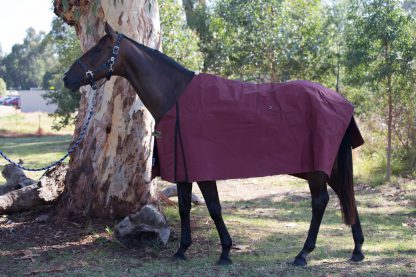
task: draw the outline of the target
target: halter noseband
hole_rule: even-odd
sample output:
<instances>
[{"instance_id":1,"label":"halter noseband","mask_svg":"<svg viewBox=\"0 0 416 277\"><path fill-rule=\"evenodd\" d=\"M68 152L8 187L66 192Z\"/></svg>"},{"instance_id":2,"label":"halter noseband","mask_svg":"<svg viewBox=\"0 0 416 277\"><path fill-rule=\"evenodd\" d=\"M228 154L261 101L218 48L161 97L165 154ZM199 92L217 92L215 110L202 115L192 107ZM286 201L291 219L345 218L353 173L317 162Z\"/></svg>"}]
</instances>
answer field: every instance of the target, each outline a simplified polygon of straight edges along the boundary
<instances>
[{"instance_id":1,"label":"halter noseband","mask_svg":"<svg viewBox=\"0 0 416 277\"><path fill-rule=\"evenodd\" d=\"M78 59L77 62L83 69L88 80L92 88L96 90L98 88L97 87L94 80L94 75L102 70L106 68L109 68L107 73L106 75L106 79L109 80L113 74L113 67L116 61L117 56L119 52L121 39L123 38L123 34L119 33L118 33L116 42L115 43L112 50L112 53L108 61L100 66L94 70L89 70L87 66Z\"/></svg>"}]
</instances>

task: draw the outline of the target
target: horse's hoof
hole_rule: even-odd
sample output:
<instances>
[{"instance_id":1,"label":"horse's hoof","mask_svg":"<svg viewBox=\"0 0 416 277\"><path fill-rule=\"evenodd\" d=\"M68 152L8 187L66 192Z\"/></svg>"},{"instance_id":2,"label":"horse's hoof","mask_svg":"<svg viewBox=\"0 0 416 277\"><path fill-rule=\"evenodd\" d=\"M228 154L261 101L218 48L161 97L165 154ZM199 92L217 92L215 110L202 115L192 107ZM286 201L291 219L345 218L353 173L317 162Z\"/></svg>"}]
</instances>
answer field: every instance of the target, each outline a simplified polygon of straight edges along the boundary
<instances>
[{"instance_id":1,"label":"horse's hoof","mask_svg":"<svg viewBox=\"0 0 416 277\"><path fill-rule=\"evenodd\" d=\"M291 264L294 266L301 267L305 267L307 264L306 260L301 258L295 258L294 262Z\"/></svg>"},{"instance_id":2,"label":"horse's hoof","mask_svg":"<svg viewBox=\"0 0 416 277\"><path fill-rule=\"evenodd\" d=\"M220 258L217 262L216 264L219 265L230 265L232 264L232 260L228 258Z\"/></svg>"},{"instance_id":3,"label":"horse's hoof","mask_svg":"<svg viewBox=\"0 0 416 277\"><path fill-rule=\"evenodd\" d=\"M186 256L183 254L175 253L172 258L172 261L177 262L182 262L187 260Z\"/></svg>"},{"instance_id":4,"label":"horse's hoof","mask_svg":"<svg viewBox=\"0 0 416 277\"><path fill-rule=\"evenodd\" d=\"M357 254L353 254L350 260L350 261L355 262L360 262L364 260L365 256L361 253Z\"/></svg>"}]
</instances>

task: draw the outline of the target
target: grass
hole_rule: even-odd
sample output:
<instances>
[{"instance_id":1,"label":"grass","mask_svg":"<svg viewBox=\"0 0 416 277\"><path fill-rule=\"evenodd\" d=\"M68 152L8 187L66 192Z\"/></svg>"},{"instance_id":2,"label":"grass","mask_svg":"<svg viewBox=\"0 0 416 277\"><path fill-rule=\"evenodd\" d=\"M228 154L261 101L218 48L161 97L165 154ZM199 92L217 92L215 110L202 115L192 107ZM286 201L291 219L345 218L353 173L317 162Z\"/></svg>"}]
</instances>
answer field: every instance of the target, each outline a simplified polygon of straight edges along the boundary
<instances>
[{"instance_id":1,"label":"grass","mask_svg":"<svg viewBox=\"0 0 416 277\"><path fill-rule=\"evenodd\" d=\"M174 232L172 239L166 247L125 248L110 238L112 226L107 223L97 226L92 222L85 222L78 231L83 235L72 236L70 231L61 226L55 226L53 231L62 235L56 238L52 235L49 242L41 241L30 243L22 243L17 240L0 245L0 264L8 265L5 272L10 275L22 275L31 271L57 268L63 270L52 273L52 276L416 276L416 211L415 207L416 195L416 181L403 181L394 187L384 185L375 189L369 186L357 186L357 198L364 233L366 240L363 248L366 258L363 262L355 264L348 261L353 248L353 244L350 228L342 224L338 201L333 193L322 223L315 251L310 255L307 268L294 268L289 264L302 247L308 230L310 218L310 201L307 186L304 182L288 177L272 177L266 178L220 182L219 188L224 217L235 246L232 252L233 265L226 267L215 266L215 262L220 254L220 248L218 235L205 207L196 205L191 210L193 243L187 253L189 260L183 263L173 263L170 259L178 244L180 222L177 209L173 207L165 207L164 212ZM30 250L39 255L33 263L28 260L14 260L24 250ZM49 272L38 276L51 276ZM38 237L35 232L31 236ZM195 186L194 191L199 192Z\"/></svg>"},{"instance_id":2,"label":"grass","mask_svg":"<svg viewBox=\"0 0 416 277\"><path fill-rule=\"evenodd\" d=\"M24 113L9 107L0 106L0 150L14 161L23 160L26 167L36 168L45 166L61 158L66 152L72 140L72 135L74 126L69 126L59 131L54 130L50 127L53 125L53 119L45 113ZM44 172L25 172L29 178L38 179ZM7 162L0 157L0 171ZM0 175L0 184L5 183L5 179ZM39 128L41 128L43 136L37 136Z\"/></svg>"},{"instance_id":3,"label":"grass","mask_svg":"<svg viewBox=\"0 0 416 277\"><path fill-rule=\"evenodd\" d=\"M45 113L23 113L18 110L11 110L4 107L0 106L0 134L5 132L9 133L20 134L38 134L39 126L44 134L51 134L72 135L74 126L69 126L63 129L58 132L52 129L53 119Z\"/></svg>"},{"instance_id":4,"label":"grass","mask_svg":"<svg viewBox=\"0 0 416 277\"><path fill-rule=\"evenodd\" d=\"M72 136L68 135L64 135L62 136L29 137L21 138L0 138L0 148L8 157L17 162L20 158L23 160L26 167L36 168L45 166L61 158L66 152L72 140ZM33 179L39 178L44 172L25 172L27 176ZM0 165L0 171L7 162L1 158ZM7 181L0 175L0 184L4 183Z\"/></svg>"}]
</instances>

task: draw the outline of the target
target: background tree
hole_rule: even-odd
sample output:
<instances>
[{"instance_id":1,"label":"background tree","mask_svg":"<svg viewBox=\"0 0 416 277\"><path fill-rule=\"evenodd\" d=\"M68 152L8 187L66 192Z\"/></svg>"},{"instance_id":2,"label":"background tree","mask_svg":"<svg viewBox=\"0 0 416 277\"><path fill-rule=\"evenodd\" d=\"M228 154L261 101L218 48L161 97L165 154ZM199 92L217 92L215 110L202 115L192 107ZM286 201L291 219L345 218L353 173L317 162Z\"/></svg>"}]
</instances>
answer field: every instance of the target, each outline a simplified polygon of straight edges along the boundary
<instances>
[{"instance_id":1,"label":"background tree","mask_svg":"<svg viewBox=\"0 0 416 277\"><path fill-rule=\"evenodd\" d=\"M206 0L182 0L182 4L185 12L187 24L190 28L198 34L200 42L199 43L199 47L204 56L203 71L207 71L210 63L215 58L215 54L214 50L210 44L213 38L210 28L212 13L211 13ZM216 1L210 1L213 2L216 4Z\"/></svg>"},{"instance_id":2,"label":"background tree","mask_svg":"<svg viewBox=\"0 0 416 277\"><path fill-rule=\"evenodd\" d=\"M162 36L162 40L163 52L188 68L192 70L201 70L203 63L203 56L199 49L199 38L197 34L188 27L185 17L184 10L178 2L174 0L160 0L160 12Z\"/></svg>"},{"instance_id":3,"label":"background tree","mask_svg":"<svg viewBox=\"0 0 416 277\"><path fill-rule=\"evenodd\" d=\"M7 87L5 82L0 76L0 97L5 95L7 90Z\"/></svg>"},{"instance_id":4,"label":"background tree","mask_svg":"<svg viewBox=\"0 0 416 277\"><path fill-rule=\"evenodd\" d=\"M52 50L50 45L44 42L45 33L43 32L37 33L33 28L29 28L22 44L16 44L12 47L12 51L2 59L1 64L3 68L1 77L5 80L9 88L20 89L25 89L27 90L33 87L41 87L43 77L46 72L48 67L54 66L55 58L52 54Z\"/></svg>"},{"instance_id":5,"label":"background tree","mask_svg":"<svg viewBox=\"0 0 416 277\"><path fill-rule=\"evenodd\" d=\"M370 93L366 95L373 104L373 110L383 116L387 127L386 168L386 180L390 181L392 171L391 167L393 127L397 124L401 115L408 114L409 109L405 107L407 103L412 103L414 91L414 74L415 70L414 61L416 55L415 38L415 22L402 8L401 1L393 0L369 0L365 1L356 1L350 8L348 25L346 30L347 44L346 63L348 72L351 77L350 82L361 86L364 85L369 88Z\"/></svg>"},{"instance_id":6,"label":"background tree","mask_svg":"<svg viewBox=\"0 0 416 277\"><path fill-rule=\"evenodd\" d=\"M247 80L266 81L283 81L298 78L320 81L326 70L322 58L327 48L329 38L325 35L324 28L323 6L320 1L308 1L304 0L288 1L279 0L265 1L219 0L213 11L210 27L213 38L211 44L212 52L216 53L215 58L211 60L208 68L223 75Z\"/></svg>"},{"instance_id":7,"label":"background tree","mask_svg":"<svg viewBox=\"0 0 416 277\"><path fill-rule=\"evenodd\" d=\"M49 103L57 104L57 109L53 115L52 115L55 119L53 127L58 130L70 124L75 123L76 117L76 109L78 108L81 96L79 93L73 93L65 88L62 81L62 75L69 67L82 53L80 43L75 33L74 28L65 23L59 18L55 18L52 23L52 28L45 38L53 47L53 51L57 58L56 65L48 70L45 74L43 80L43 88L51 91L52 92L45 95Z\"/></svg>"},{"instance_id":8,"label":"background tree","mask_svg":"<svg viewBox=\"0 0 416 277\"><path fill-rule=\"evenodd\" d=\"M152 133L154 122L150 114L145 108L126 79L114 77L97 92L97 103L94 109L94 116L80 150L71 155L68 173L66 179L66 188L59 204L59 211L63 217L122 217L138 210L144 205L157 201L156 184L151 178L151 170L153 143ZM68 23L74 26L83 52L91 48L104 34L104 23L108 22L115 29L138 41L155 49L159 49L161 44L158 3L154 0L126 1L102 1L54 0L55 12ZM80 127L85 116L90 88L87 86L82 89L80 105L74 137L78 137Z\"/></svg>"}]
</instances>

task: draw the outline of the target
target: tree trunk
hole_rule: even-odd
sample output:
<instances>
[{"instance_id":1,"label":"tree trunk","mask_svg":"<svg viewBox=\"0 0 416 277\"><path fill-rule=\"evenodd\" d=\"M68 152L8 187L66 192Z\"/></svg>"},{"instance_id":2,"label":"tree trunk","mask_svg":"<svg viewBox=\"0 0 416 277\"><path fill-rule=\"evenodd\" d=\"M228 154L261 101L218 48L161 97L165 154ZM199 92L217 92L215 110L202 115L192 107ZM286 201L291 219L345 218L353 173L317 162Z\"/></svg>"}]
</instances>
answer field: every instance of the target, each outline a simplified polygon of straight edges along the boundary
<instances>
[{"instance_id":1,"label":"tree trunk","mask_svg":"<svg viewBox=\"0 0 416 277\"><path fill-rule=\"evenodd\" d=\"M151 178L153 140L151 136L154 123L153 118L138 98L135 92L126 80L119 77L114 77L97 91L97 103L94 109L94 114L85 138L79 147L70 157L69 169L66 180L66 187L59 204L60 216L72 218L85 217L116 218L125 216L138 210L143 206L150 203L158 203L156 188L156 184ZM91 48L104 34L104 23L108 22L114 29L150 47L160 49L161 40L158 5L157 0L122 1L54 0L55 13L75 27L84 52ZM88 98L92 89L88 86L82 88L82 95L74 138L77 138L86 113Z\"/></svg>"},{"instance_id":2,"label":"tree trunk","mask_svg":"<svg viewBox=\"0 0 416 277\"><path fill-rule=\"evenodd\" d=\"M387 91L388 97L388 112L387 125L388 129L387 134L387 147L386 151L387 151L386 155L387 155L386 181L389 182L391 181L391 173L392 175L391 164L392 144L392 134L393 114L392 92L391 87L391 78L389 75L388 80L388 88L387 86L388 92Z\"/></svg>"}]
</instances>

